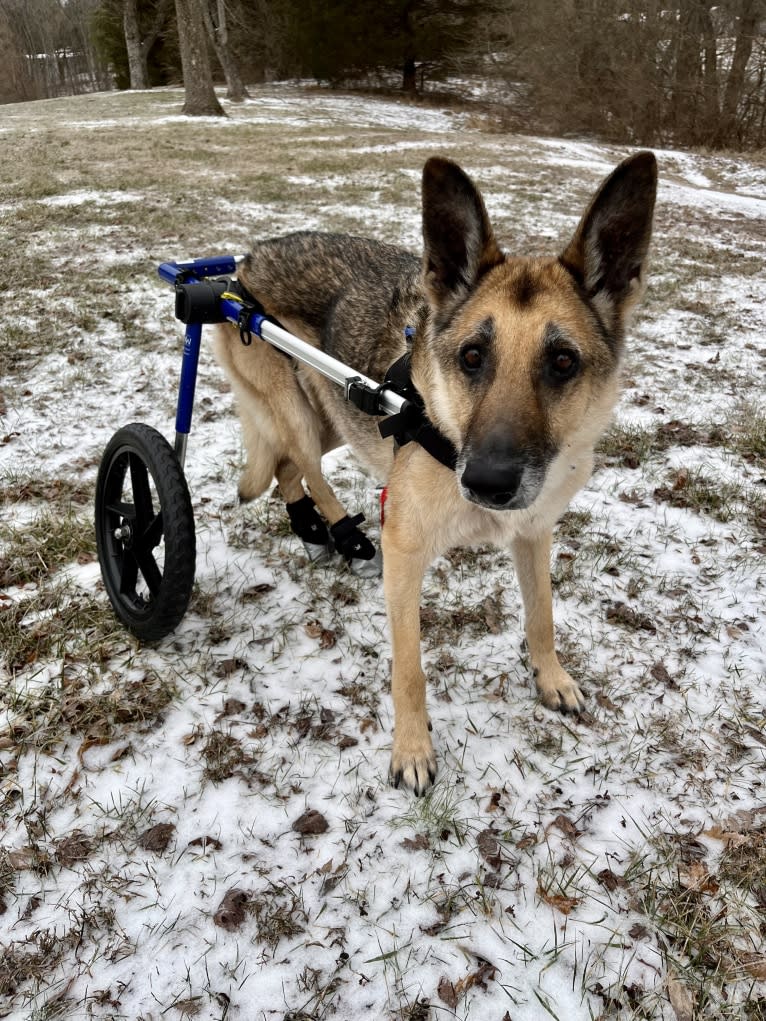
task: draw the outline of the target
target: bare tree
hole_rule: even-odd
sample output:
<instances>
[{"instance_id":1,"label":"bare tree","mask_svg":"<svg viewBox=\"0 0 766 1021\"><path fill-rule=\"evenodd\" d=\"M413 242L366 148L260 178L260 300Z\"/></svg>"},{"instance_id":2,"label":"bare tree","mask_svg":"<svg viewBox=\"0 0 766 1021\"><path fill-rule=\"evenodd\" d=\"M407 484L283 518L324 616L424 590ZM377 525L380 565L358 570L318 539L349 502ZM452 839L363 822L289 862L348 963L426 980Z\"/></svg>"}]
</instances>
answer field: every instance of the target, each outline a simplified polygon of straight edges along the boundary
<instances>
[{"instance_id":1,"label":"bare tree","mask_svg":"<svg viewBox=\"0 0 766 1021\"><path fill-rule=\"evenodd\" d=\"M149 87L148 64L148 55L164 26L172 0L157 0L153 21L147 34L142 38L139 24L137 0L122 0L122 13L131 89L145 89Z\"/></svg>"},{"instance_id":2,"label":"bare tree","mask_svg":"<svg viewBox=\"0 0 766 1021\"><path fill-rule=\"evenodd\" d=\"M227 85L227 98L234 102L241 102L250 95L244 84L237 59L229 44L228 17L226 0L213 0L212 5L202 0L202 9L206 30L224 74Z\"/></svg>"},{"instance_id":3,"label":"bare tree","mask_svg":"<svg viewBox=\"0 0 766 1021\"><path fill-rule=\"evenodd\" d=\"M35 98L34 84L28 70L25 52L21 41L8 15L0 8L0 48L3 53L3 60L0 64L0 103L20 101Z\"/></svg>"},{"instance_id":4,"label":"bare tree","mask_svg":"<svg viewBox=\"0 0 766 1021\"><path fill-rule=\"evenodd\" d=\"M506 76L524 95L526 120L554 131L581 132L642 144L700 145L717 147L763 145L766 122L766 45L763 32L766 0L622 0L618 6L609 0L516 0L505 16L505 36L496 48L506 51Z\"/></svg>"},{"instance_id":5,"label":"bare tree","mask_svg":"<svg viewBox=\"0 0 766 1021\"><path fill-rule=\"evenodd\" d=\"M226 116L215 93L208 51L202 6L205 0L175 0L178 30L185 94L183 113L194 116L214 115Z\"/></svg>"},{"instance_id":6,"label":"bare tree","mask_svg":"<svg viewBox=\"0 0 766 1021\"><path fill-rule=\"evenodd\" d=\"M23 84L24 98L39 98L84 92L99 88L110 88L111 76L98 58L94 49L90 31L91 20L100 0L0 0L0 15L9 30L10 40L2 44L3 62L15 65L14 79L20 88ZM26 66L21 73L20 61Z\"/></svg>"},{"instance_id":7,"label":"bare tree","mask_svg":"<svg viewBox=\"0 0 766 1021\"><path fill-rule=\"evenodd\" d=\"M764 14L764 0L741 0L734 53L723 96L717 136L714 141L719 145L725 145L736 139L738 131L737 115L743 96L747 67L752 53L755 34L760 20Z\"/></svg>"}]
</instances>

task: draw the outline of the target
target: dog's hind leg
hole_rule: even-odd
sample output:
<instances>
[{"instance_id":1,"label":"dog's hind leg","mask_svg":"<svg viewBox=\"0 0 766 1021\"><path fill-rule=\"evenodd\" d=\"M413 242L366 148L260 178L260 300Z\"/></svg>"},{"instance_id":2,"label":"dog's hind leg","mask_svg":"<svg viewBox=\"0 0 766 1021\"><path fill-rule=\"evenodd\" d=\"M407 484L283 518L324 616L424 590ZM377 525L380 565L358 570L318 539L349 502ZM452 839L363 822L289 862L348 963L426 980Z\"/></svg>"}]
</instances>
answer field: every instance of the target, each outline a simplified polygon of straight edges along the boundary
<instances>
[{"instance_id":1,"label":"dog's hind leg","mask_svg":"<svg viewBox=\"0 0 766 1021\"><path fill-rule=\"evenodd\" d=\"M382 571L381 554L358 527L363 519L361 515L350 517L321 472L322 445L320 419L305 397L304 405L299 416L284 416L280 410L277 420L285 454L277 467L277 478L282 494L286 501L292 529L303 541L310 559L321 560L332 547L345 559L353 573L363 577L378 577ZM330 525L329 534L314 505ZM295 425L296 420L300 421L302 428ZM303 483L309 491L307 496Z\"/></svg>"},{"instance_id":2,"label":"dog's hind leg","mask_svg":"<svg viewBox=\"0 0 766 1021\"><path fill-rule=\"evenodd\" d=\"M234 385L242 431L243 444L247 454L246 463L241 475L238 488L239 502L250 502L264 493L273 481L278 461L278 451L273 437L264 426L265 419L252 411L252 398L248 400L244 392Z\"/></svg>"},{"instance_id":3,"label":"dog's hind leg","mask_svg":"<svg viewBox=\"0 0 766 1021\"><path fill-rule=\"evenodd\" d=\"M243 347L233 329L224 327L217 332L214 348L217 359L228 376L235 395L247 460L239 485L240 500L249 501L264 493L276 475L288 512L293 530L309 547L307 551L313 560L324 556L331 540L314 504L329 525L333 546L346 560L351 570L360 576L379 576L381 572L381 555L358 528L363 516L350 517L323 476L321 468L321 454L341 443L333 428L313 405L297 379L293 364L267 345L253 348ZM307 496L302 480L310 491Z\"/></svg>"},{"instance_id":4,"label":"dog's hind leg","mask_svg":"<svg viewBox=\"0 0 766 1021\"><path fill-rule=\"evenodd\" d=\"M302 540L309 559L313 562L329 559L333 551L333 546L325 523L317 512L314 502L306 492L302 483L302 472L290 459L284 459L277 466L276 475L281 494L285 500L292 531Z\"/></svg>"}]
</instances>

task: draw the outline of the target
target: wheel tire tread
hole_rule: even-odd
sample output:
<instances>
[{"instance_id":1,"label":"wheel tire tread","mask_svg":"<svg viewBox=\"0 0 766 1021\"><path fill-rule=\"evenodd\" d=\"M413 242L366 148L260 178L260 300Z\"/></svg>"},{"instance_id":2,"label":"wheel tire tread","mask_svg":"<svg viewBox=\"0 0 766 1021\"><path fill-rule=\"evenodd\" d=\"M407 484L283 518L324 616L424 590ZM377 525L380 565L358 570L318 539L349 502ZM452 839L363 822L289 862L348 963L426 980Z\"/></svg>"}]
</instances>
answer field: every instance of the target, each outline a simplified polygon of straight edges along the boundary
<instances>
[{"instance_id":1,"label":"wheel tire tread","mask_svg":"<svg viewBox=\"0 0 766 1021\"><path fill-rule=\"evenodd\" d=\"M142 423L131 423L117 431L105 449L98 475L96 501L96 529L104 583L117 616L136 637L147 643L159 641L175 629L183 617L190 601L195 572L196 542L192 507L184 472L173 449L164 437L152 427ZM132 614L120 600L113 597L103 559L108 554L102 548L101 534L102 518L101 495L114 455L122 447L127 447L140 456L152 476L159 495L162 487L163 536L165 544L165 558L161 585L153 612L144 617Z\"/></svg>"}]
</instances>

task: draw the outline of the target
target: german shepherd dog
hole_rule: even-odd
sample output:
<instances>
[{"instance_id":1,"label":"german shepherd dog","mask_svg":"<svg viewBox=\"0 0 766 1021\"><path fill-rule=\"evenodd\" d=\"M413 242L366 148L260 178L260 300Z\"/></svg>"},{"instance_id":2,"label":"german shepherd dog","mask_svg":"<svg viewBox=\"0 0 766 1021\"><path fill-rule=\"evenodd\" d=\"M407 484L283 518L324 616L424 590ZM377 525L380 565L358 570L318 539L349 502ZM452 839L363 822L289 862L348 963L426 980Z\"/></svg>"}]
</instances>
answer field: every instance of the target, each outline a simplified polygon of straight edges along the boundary
<instances>
[{"instance_id":1,"label":"german shepherd dog","mask_svg":"<svg viewBox=\"0 0 766 1021\"><path fill-rule=\"evenodd\" d=\"M392 690L395 718L390 778L420 795L435 781L436 762L426 705L426 680L420 660L419 602L424 572L436 556L456 546L484 544L510 545L523 599L528 650L539 696L549 709L579 712L585 703L579 686L558 662L554 644L550 559L553 526L592 471L594 445L609 422L618 393L618 375L627 318L641 294L654 210L657 174L654 154L642 151L621 163L597 190L568 245L557 258L512 257L499 248L478 188L455 163L440 157L427 160L422 176L423 261L400 248L351 236L304 232L256 243L239 268L238 280L286 329L373 379L382 380L392 363L410 347L410 373L428 419L455 451L450 467L413 441L397 448L378 434L378 421L347 403L340 387L260 341L245 347L233 326L218 327L216 356L230 379L237 402L248 459L238 489L243 501L259 497L276 478L295 531L311 545L327 542L327 528L352 565L372 559L375 552L321 474L321 454L345 443L388 491L382 539L384 589L392 643Z\"/></svg>"}]
</instances>

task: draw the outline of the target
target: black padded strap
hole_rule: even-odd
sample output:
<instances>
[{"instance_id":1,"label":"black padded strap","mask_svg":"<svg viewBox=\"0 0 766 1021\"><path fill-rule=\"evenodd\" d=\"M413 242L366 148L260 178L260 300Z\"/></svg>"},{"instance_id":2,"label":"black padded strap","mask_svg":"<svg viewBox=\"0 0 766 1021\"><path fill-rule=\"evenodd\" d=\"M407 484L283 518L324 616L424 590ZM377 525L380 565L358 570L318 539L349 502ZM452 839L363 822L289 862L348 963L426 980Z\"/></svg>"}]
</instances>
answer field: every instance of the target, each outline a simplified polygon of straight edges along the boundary
<instances>
[{"instance_id":1,"label":"black padded strap","mask_svg":"<svg viewBox=\"0 0 766 1021\"><path fill-rule=\"evenodd\" d=\"M453 443L431 423L426 413L423 399L412 382L411 373L410 355L408 351L389 368L383 386L389 387L406 399L400 412L387 418L379 424L379 430L382 437L393 436L397 446L402 446L409 442L415 442L446 467L454 471L457 463L457 451Z\"/></svg>"}]
</instances>

